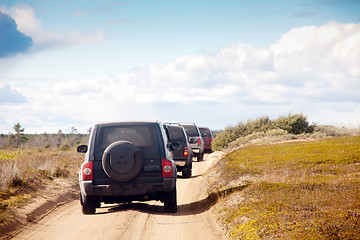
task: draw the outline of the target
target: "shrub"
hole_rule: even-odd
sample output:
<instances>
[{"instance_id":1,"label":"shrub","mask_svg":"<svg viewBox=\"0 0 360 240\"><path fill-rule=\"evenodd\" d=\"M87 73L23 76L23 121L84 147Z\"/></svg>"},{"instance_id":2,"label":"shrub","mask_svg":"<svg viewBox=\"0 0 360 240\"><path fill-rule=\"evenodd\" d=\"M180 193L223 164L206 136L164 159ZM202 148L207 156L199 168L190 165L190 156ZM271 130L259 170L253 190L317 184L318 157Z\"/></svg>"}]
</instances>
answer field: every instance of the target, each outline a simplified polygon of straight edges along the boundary
<instances>
[{"instance_id":1,"label":"shrub","mask_svg":"<svg viewBox=\"0 0 360 240\"><path fill-rule=\"evenodd\" d=\"M265 133L269 136L280 136L287 135L288 133L287 131L279 128L276 128L272 129Z\"/></svg>"},{"instance_id":2,"label":"shrub","mask_svg":"<svg viewBox=\"0 0 360 240\"><path fill-rule=\"evenodd\" d=\"M248 120L248 121L245 126L247 134L245 135L248 135L257 132L266 132L270 129L272 128L272 121L267 117L261 117L257 119L252 121L253 120Z\"/></svg>"},{"instance_id":3,"label":"shrub","mask_svg":"<svg viewBox=\"0 0 360 240\"><path fill-rule=\"evenodd\" d=\"M218 132L215 137L212 146L215 151L223 149L229 146L231 142L237 140L241 142L242 141L237 139L251 135L256 136L263 136L263 132L267 135L275 136L279 135L294 134L311 133L315 130L315 125L310 125L307 121L305 116L301 114L297 114L293 115L289 114L288 116L279 117L279 118L275 120L271 120L267 117L261 117L255 120L248 120L246 124L241 122L234 127L228 127L223 131Z\"/></svg>"},{"instance_id":4,"label":"shrub","mask_svg":"<svg viewBox=\"0 0 360 240\"><path fill-rule=\"evenodd\" d=\"M12 181L12 182L11 186L14 187L25 187L27 185L26 181L25 181L21 178L17 176L15 176L15 177Z\"/></svg>"},{"instance_id":5,"label":"shrub","mask_svg":"<svg viewBox=\"0 0 360 240\"><path fill-rule=\"evenodd\" d=\"M58 178L61 177L69 177L70 173L71 172L64 168L57 167L54 173L54 176Z\"/></svg>"},{"instance_id":6,"label":"shrub","mask_svg":"<svg viewBox=\"0 0 360 240\"><path fill-rule=\"evenodd\" d=\"M61 146L60 149L60 150L65 151L67 151L71 149L71 146L67 144L65 144Z\"/></svg>"},{"instance_id":7,"label":"shrub","mask_svg":"<svg viewBox=\"0 0 360 240\"><path fill-rule=\"evenodd\" d=\"M228 127L224 129L226 130L217 133L217 134L213 141L212 146L213 150L219 150L227 147L229 144L230 143L234 141L238 138L240 137L239 131L236 130L239 130L240 126L238 126L238 129L232 128L234 127Z\"/></svg>"},{"instance_id":8,"label":"shrub","mask_svg":"<svg viewBox=\"0 0 360 240\"><path fill-rule=\"evenodd\" d=\"M283 116L274 121L274 126L277 128L283 129L292 134L313 133L315 126L313 125L309 125L309 124L306 119L306 117L301 114L290 115L290 114L287 116Z\"/></svg>"}]
</instances>

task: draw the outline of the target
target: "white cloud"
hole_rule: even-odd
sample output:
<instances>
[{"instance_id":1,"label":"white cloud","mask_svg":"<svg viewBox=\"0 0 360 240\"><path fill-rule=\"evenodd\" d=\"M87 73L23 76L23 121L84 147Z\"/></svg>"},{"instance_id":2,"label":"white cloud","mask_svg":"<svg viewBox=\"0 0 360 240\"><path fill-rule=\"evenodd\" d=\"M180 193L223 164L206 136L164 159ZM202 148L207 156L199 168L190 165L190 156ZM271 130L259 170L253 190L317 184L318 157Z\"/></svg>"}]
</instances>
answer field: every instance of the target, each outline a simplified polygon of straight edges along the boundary
<instances>
[{"instance_id":1,"label":"white cloud","mask_svg":"<svg viewBox=\"0 0 360 240\"><path fill-rule=\"evenodd\" d=\"M27 101L27 99L16 89L11 88L9 85L4 82L0 81L0 105L1 105L5 103L23 103Z\"/></svg>"},{"instance_id":2,"label":"white cloud","mask_svg":"<svg viewBox=\"0 0 360 240\"><path fill-rule=\"evenodd\" d=\"M318 27L312 26L293 29L282 36L278 42L270 47L275 56L274 65L277 71L286 72L286 68L290 72L312 71L318 75L335 72L336 73L344 71L355 77L359 77L358 73L359 65L358 63L360 54L359 43L360 45L360 24L344 24L331 22L323 26ZM289 62L294 64L288 64Z\"/></svg>"},{"instance_id":3,"label":"white cloud","mask_svg":"<svg viewBox=\"0 0 360 240\"><path fill-rule=\"evenodd\" d=\"M222 128L230 123L266 115L274 117L291 112L303 112L312 121L322 124L345 124L349 126L360 125L360 77L359 73L360 51L360 24L343 24L331 22L321 27L312 26L292 29L269 48L262 48L241 44L234 45L220 49L209 56L189 55L180 57L164 65L154 63L142 68L135 69L125 74L112 75L86 80L65 80L54 83L50 91L39 94L31 94L31 89L23 90L30 102L22 109L21 114L26 115L22 119L28 119L27 123L36 122L31 116L39 120L46 115L45 122L55 125L56 130L63 127L52 123L58 121L67 124L78 123L84 125L88 124L83 130L96 121L150 119L203 122L214 128ZM12 119L20 113L6 107L7 111L13 112ZM0 109L0 114L4 115L4 110ZM31 103L37 103L38 109Z\"/></svg>"},{"instance_id":4,"label":"white cloud","mask_svg":"<svg viewBox=\"0 0 360 240\"><path fill-rule=\"evenodd\" d=\"M57 95L79 95L84 93L88 93L94 91L95 91L95 86L91 86L87 81L82 81L76 80L70 79L72 80L65 81L61 81L57 83L55 83L52 90Z\"/></svg>"},{"instance_id":5,"label":"white cloud","mask_svg":"<svg viewBox=\"0 0 360 240\"><path fill-rule=\"evenodd\" d=\"M32 38L35 44L35 47L63 46L77 44L89 44L96 43L100 42L104 40L104 31L102 30L95 32L88 33L84 32L80 32L76 30L73 30L67 33L60 33L47 30L43 28L41 23L36 17L34 10L30 6L23 4L17 4L7 12L14 18L18 26L19 30Z\"/></svg>"},{"instance_id":6,"label":"white cloud","mask_svg":"<svg viewBox=\"0 0 360 240\"><path fill-rule=\"evenodd\" d=\"M111 76L81 83L71 80L65 83L58 83L55 87L60 92L69 94L73 93L77 94L82 90L87 90L100 96L112 96L113 100L121 102L146 103L157 102L172 102L176 101L185 102L203 101L208 102L221 102L233 100L251 102L260 102L264 104L284 104L302 99L308 101L341 101L337 96L348 95L348 99L359 100L354 89L359 90L360 80L348 68L355 69L360 59L360 24L349 24L330 23L320 27L305 27L292 30L285 34L269 49L258 48L242 44L235 45L223 48L209 56L191 55L180 57L174 61L164 65L152 64L146 67L134 70L130 73L117 76ZM301 35L301 41L297 40ZM87 85L92 86L89 90Z\"/></svg>"}]
</instances>

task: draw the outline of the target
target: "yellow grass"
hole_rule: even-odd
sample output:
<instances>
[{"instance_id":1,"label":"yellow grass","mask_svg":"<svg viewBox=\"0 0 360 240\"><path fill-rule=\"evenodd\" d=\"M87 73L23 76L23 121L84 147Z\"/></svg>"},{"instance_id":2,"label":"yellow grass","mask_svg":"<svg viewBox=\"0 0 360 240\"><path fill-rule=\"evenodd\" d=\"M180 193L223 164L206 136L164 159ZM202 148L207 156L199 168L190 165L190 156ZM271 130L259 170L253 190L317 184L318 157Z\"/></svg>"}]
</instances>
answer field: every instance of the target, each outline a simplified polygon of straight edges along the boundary
<instances>
[{"instance_id":1,"label":"yellow grass","mask_svg":"<svg viewBox=\"0 0 360 240\"><path fill-rule=\"evenodd\" d=\"M216 207L222 221L226 227L230 237L234 239L360 239L360 136L354 137L341 137L310 141L260 145L252 145L242 148L227 155L218 169L221 181L212 187L219 189L229 187L229 183L239 182L239 178L252 182L245 189L221 200L221 204Z\"/></svg>"},{"instance_id":2,"label":"yellow grass","mask_svg":"<svg viewBox=\"0 0 360 240\"><path fill-rule=\"evenodd\" d=\"M50 183L56 178L63 178L74 183L74 185L77 181L78 172L84 156L81 154L77 153L75 149L67 150L62 150L55 148L34 148L18 149L4 149L0 150L0 223L7 220L8 214L8 210L13 207L17 207L27 202L30 198L32 193L36 192L38 188Z\"/></svg>"}]
</instances>

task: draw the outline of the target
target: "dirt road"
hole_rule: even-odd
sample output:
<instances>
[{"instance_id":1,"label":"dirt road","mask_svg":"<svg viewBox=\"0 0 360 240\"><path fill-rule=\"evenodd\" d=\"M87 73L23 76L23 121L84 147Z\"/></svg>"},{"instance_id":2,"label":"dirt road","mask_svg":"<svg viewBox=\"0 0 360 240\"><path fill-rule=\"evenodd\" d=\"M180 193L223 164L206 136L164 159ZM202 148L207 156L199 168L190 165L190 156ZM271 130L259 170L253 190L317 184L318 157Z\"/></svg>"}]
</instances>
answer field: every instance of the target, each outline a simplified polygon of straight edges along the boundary
<instances>
[{"instance_id":1,"label":"dirt road","mask_svg":"<svg viewBox=\"0 0 360 240\"><path fill-rule=\"evenodd\" d=\"M215 153L206 155L203 162L193 162L193 177L189 179L178 178L177 184L178 212L174 214L163 213L163 204L157 201L145 202L135 202L131 204L114 204L104 205L98 210L95 215L83 215L81 211L79 201L73 201L68 204L62 206L37 223L31 224L22 232L12 239L32 239L36 240L45 239L63 240L100 239L157 239L155 240L170 239L204 239L211 240L226 239L222 234L209 211L210 205L206 199L207 195L205 185L206 179L203 175L215 162L218 157Z\"/></svg>"}]
</instances>

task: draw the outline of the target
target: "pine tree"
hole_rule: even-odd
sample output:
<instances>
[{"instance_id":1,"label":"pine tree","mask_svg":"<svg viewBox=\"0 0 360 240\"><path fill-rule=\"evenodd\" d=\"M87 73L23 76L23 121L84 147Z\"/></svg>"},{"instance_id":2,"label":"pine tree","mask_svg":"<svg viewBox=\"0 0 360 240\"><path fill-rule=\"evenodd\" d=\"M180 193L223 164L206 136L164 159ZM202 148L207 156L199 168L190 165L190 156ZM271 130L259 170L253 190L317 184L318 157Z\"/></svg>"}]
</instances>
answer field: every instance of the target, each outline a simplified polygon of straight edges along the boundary
<instances>
[{"instance_id":1,"label":"pine tree","mask_svg":"<svg viewBox=\"0 0 360 240\"><path fill-rule=\"evenodd\" d=\"M21 127L20 123L16 123L13 128L15 132L16 133L12 135L10 140L13 144L14 142L14 144L17 149L20 145L28 140L24 133L24 131L25 129Z\"/></svg>"}]
</instances>

